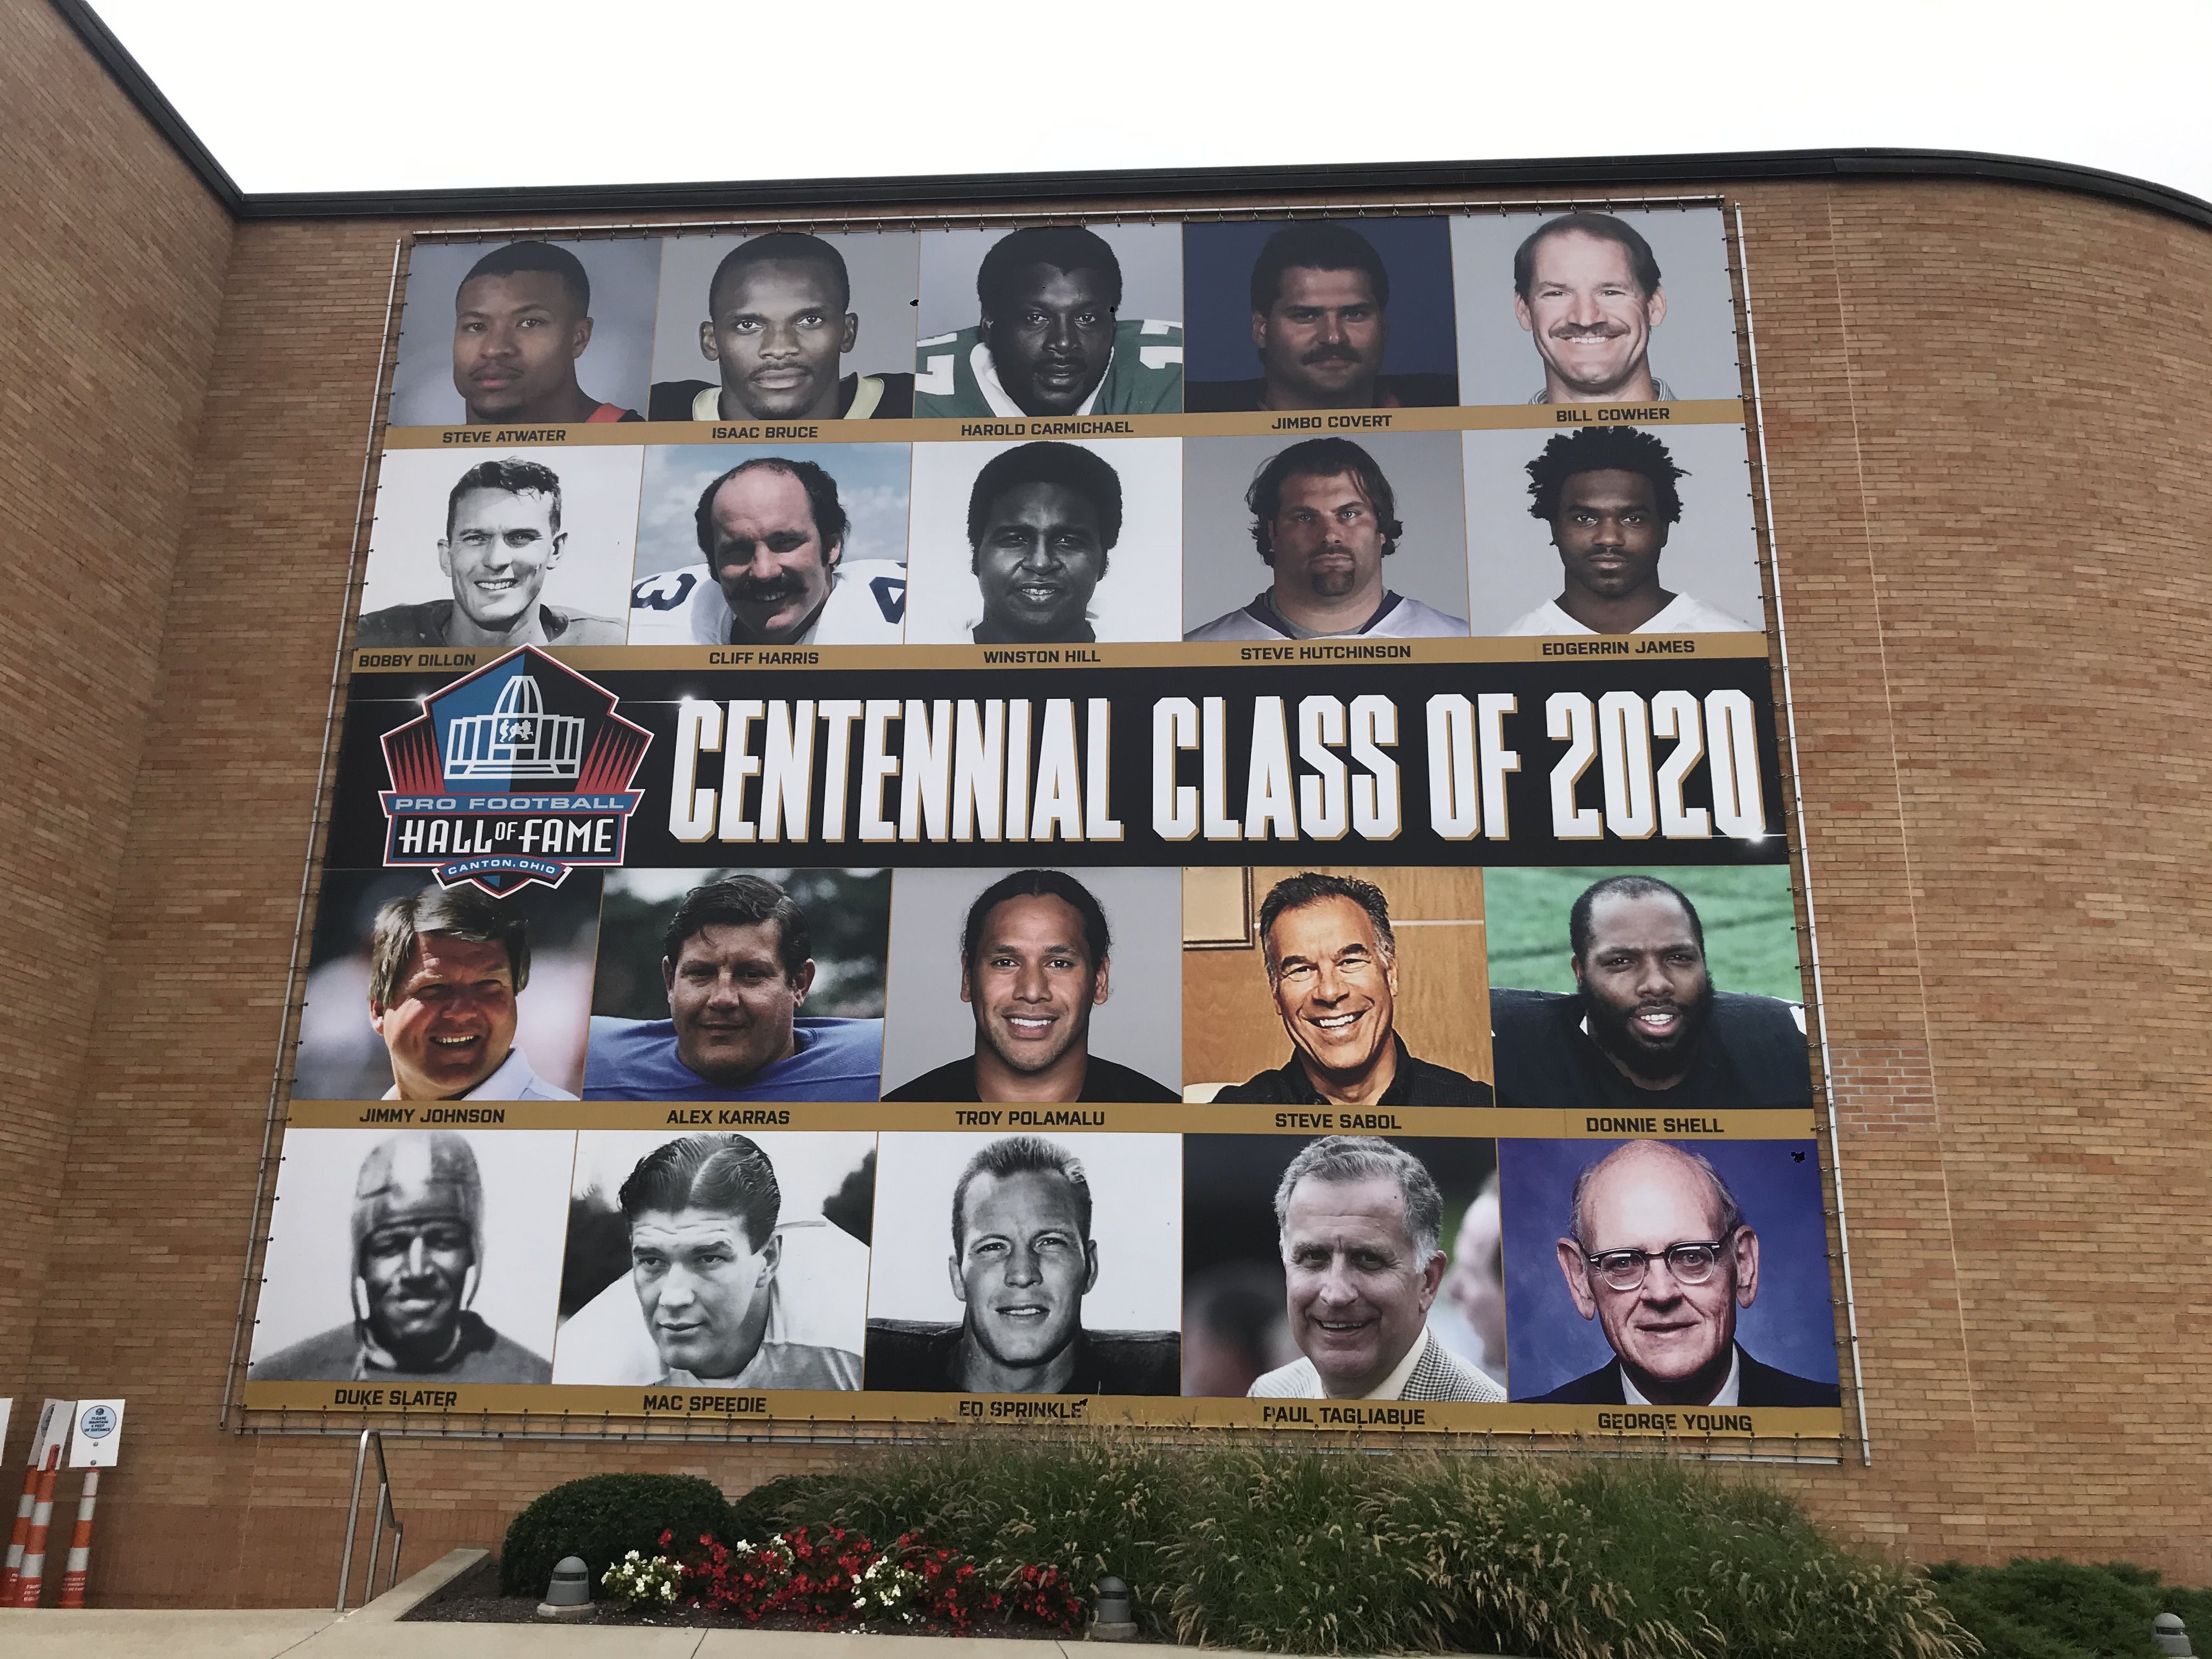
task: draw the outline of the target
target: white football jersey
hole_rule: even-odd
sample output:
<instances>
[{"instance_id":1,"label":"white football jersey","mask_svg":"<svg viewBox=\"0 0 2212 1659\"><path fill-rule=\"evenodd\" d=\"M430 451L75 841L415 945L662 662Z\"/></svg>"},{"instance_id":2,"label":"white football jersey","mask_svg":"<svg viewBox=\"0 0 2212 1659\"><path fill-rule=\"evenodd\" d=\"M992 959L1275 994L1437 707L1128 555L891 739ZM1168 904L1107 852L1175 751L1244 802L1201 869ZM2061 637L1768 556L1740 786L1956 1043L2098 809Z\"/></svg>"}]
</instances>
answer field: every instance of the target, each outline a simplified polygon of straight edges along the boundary
<instances>
[{"instance_id":1,"label":"white football jersey","mask_svg":"<svg viewBox=\"0 0 2212 1659\"><path fill-rule=\"evenodd\" d=\"M732 617L724 593L704 562L655 574L635 582L632 590L629 643L635 645L730 645ZM834 571L829 597L811 627L787 645L897 644L902 641L906 606L907 567L891 561L844 561Z\"/></svg>"}]
</instances>

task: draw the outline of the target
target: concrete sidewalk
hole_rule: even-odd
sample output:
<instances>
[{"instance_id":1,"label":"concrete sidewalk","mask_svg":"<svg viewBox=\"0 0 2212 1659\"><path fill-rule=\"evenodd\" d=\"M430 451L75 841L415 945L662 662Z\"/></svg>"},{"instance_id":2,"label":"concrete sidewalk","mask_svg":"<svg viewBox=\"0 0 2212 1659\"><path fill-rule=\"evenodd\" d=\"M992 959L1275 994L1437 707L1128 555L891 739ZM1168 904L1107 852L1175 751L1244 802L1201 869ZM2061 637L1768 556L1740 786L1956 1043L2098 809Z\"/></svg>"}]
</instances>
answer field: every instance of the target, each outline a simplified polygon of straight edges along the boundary
<instances>
[{"instance_id":1,"label":"concrete sidewalk","mask_svg":"<svg viewBox=\"0 0 2212 1659\"><path fill-rule=\"evenodd\" d=\"M404 1614L488 1553L481 1549L455 1550L366 1606L340 1619L326 1610L0 1610L0 1652L9 1659L1094 1659L1108 1651L1155 1656L1188 1650L1166 1645L1135 1644L1090 1647L1079 1638L941 1638L855 1632L807 1632L540 1624L398 1623Z\"/></svg>"}]
</instances>

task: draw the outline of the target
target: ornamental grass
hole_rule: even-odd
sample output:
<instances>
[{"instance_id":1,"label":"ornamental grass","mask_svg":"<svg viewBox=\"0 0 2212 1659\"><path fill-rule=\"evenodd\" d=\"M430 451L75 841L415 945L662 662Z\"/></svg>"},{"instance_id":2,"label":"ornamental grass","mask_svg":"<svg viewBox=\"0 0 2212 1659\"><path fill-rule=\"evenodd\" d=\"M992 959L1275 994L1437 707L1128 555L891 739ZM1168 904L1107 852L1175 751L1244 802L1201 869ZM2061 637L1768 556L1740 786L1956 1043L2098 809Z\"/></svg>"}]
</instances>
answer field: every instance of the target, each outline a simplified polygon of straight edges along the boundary
<instances>
[{"instance_id":1,"label":"ornamental grass","mask_svg":"<svg viewBox=\"0 0 2212 1659\"><path fill-rule=\"evenodd\" d=\"M1024 1564L1058 1568L1068 1583L1086 1588L1109 1573L1131 1583L1148 1635L1188 1644L1289 1653L1499 1652L1584 1659L1964 1659L1981 1652L1922 1572L1849 1551L1823 1536L1793 1502L1757 1477L1666 1458L1476 1455L1401 1449L1370 1454L1236 1441L1190 1449L1102 1431L1042 1441L984 1435L898 1448L848 1474L785 1483L773 1506L785 1525L842 1526L881 1538L908 1534L975 1561L994 1579Z\"/></svg>"}]
</instances>

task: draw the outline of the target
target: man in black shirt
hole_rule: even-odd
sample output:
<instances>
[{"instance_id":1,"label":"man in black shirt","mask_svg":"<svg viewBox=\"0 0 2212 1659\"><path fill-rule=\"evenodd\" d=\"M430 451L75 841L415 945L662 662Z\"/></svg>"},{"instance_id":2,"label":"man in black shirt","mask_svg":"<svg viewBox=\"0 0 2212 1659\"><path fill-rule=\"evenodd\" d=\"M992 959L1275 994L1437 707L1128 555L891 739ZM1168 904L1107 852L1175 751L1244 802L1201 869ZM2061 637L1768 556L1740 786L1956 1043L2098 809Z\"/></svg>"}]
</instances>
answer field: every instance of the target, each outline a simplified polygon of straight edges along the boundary
<instances>
[{"instance_id":1,"label":"man in black shirt","mask_svg":"<svg viewBox=\"0 0 2212 1659\"><path fill-rule=\"evenodd\" d=\"M1035 1136L1018 1135L990 1142L969 1160L952 1196L953 1253L948 1264L953 1293L966 1310L961 1323L870 1319L865 1358L866 1387L872 1390L1173 1395L1179 1389L1180 1339L1174 1330L1092 1332L1082 1326L1082 1301L1097 1284L1101 1261L1091 1232L1091 1195L1082 1164L1062 1147Z\"/></svg>"},{"instance_id":2,"label":"man in black shirt","mask_svg":"<svg viewBox=\"0 0 2212 1659\"><path fill-rule=\"evenodd\" d=\"M1381 371L1389 344L1389 273L1376 247L1347 222L1310 220L1287 225L1267 239L1250 276L1251 338L1262 373L1255 380L1189 383L1185 387L1186 406L1191 411L1243 411L1389 408L1455 404L1459 401L1456 374L1385 374Z\"/></svg>"},{"instance_id":3,"label":"man in black shirt","mask_svg":"<svg viewBox=\"0 0 2212 1659\"><path fill-rule=\"evenodd\" d=\"M1798 1005L1766 996L1716 991L1706 965L1701 921L1690 901L1674 886L1650 877L1624 874L1595 883L1575 901L1569 923L1571 963L1578 988L1574 994L1498 988L1491 992L1495 1074L1500 1095L1515 1105L1575 1111L1697 1112L1734 1108L1808 1109L1812 1104L1807 1044Z\"/></svg>"},{"instance_id":4,"label":"man in black shirt","mask_svg":"<svg viewBox=\"0 0 2212 1659\"><path fill-rule=\"evenodd\" d=\"M1373 883L1307 871L1278 883L1262 902L1259 919L1261 940L1271 989L1294 1052L1285 1066L1220 1091L1213 1098L1219 1103L1395 1106L1488 1106L1493 1098L1489 1086L1457 1072L1413 1057L1395 1030L1395 1001L1398 983L1394 933L1384 894Z\"/></svg>"},{"instance_id":5,"label":"man in black shirt","mask_svg":"<svg viewBox=\"0 0 2212 1659\"><path fill-rule=\"evenodd\" d=\"M967 915L961 957L960 999L970 1005L976 1029L973 1054L920 1076L882 1097L885 1101L945 1102L1133 1103L1178 1101L1179 1093L1130 1068L1090 1054L1088 1042L1091 1010L1109 1000L1110 933L1103 908L1090 890L1066 872L1039 869L1018 872L994 883L975 899Z\"/></svg>"}]
</instances>

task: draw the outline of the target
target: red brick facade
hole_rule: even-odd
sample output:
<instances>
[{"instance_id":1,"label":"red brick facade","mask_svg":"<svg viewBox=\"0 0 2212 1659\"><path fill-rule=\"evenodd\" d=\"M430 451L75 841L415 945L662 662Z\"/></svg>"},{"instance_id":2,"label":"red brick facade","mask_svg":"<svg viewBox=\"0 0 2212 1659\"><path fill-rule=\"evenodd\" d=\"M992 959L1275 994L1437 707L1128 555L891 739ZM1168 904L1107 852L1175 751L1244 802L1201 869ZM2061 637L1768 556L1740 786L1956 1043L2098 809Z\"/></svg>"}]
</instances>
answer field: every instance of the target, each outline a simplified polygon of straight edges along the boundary
<instances>
[{"instance_id":1,"label":"red brick facade","mask_svg":"<svg viewBox=\"0 0 2212 1659\"><path fill-rule=\"evenodd\" d=\"M1927 1559L2047 1552L2137 1560L2197 1583L2212 1578L2200 1404L2212 1361L2197 1283L2212 1172L2197 1107L2212 1075L2204 900L2196 892L2212 738L2199 653L2212 618L2200 494L2212 441L2185 410L2212 377L2208 232L2143 209L1996 184L1777 183L1740 187L1759 339L1780 586L1792 647L1803 798L1863 1350L1872 1461L1780 1473L1821 1516L1875 1544ZM0 0L0 200L13 233L0 271L0 473L14 510L0 625L0 869L9 902L0 960L9 1091L0 1131L14 1200L0 1219L0 1384L20 1410L51 1392L128 1395L131 1457L104 1496L95 1596L111 1604L312 1603L329 1594L352 1449L337 1438L235 1435L217 1421L314 787L393 249L399 222L232 222L38 0ZM394 1447L413 1559L496 1536L515 1508L560 1478L623 1467L702 1472L731 1486L853 1455L839 1447L459 1443Z\"/></svg>"}]
</instances>

